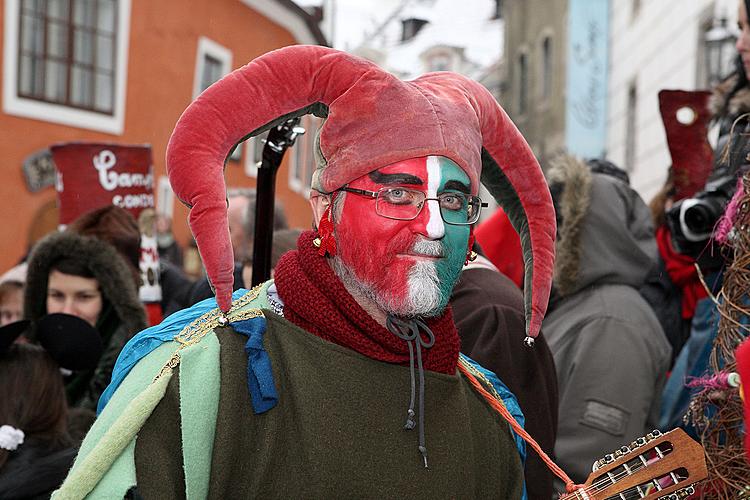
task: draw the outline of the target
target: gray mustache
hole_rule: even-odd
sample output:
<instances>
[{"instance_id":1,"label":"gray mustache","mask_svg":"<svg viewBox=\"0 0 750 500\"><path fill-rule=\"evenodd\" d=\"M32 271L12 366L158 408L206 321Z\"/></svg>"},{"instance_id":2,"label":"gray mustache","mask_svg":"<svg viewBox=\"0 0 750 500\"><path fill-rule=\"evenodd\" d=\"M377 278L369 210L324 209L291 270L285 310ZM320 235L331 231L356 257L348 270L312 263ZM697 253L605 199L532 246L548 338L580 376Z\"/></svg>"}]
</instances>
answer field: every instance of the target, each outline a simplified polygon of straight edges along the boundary
<instances>
[{"instance_id":1,"label":"gray mustache","mask_svg":"<svg viewBox=\"0 0 750 500\"><path fill-rule=\"evenodd\" d=\"M422 240L418 240L413 246L412 250L415 254L419 254L431 257L441 258L445 256L443 243L439 241Z\"/></svg>"}]
</instances>

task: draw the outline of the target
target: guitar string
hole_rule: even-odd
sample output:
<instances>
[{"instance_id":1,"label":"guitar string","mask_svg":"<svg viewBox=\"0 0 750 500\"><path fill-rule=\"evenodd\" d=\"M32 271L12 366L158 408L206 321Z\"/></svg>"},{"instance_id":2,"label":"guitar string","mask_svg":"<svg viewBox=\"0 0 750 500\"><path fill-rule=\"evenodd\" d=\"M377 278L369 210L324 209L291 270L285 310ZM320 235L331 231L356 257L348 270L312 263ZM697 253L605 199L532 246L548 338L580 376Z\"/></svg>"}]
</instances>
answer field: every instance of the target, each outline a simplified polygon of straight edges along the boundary
<instances>
[{"instance_id":1,"label":"guitar string","mask_svg":"<svg viewBox=\"0 0 750 500\"><path fill-rule=\"evenodd\" d=\"M605 488L612 485L621 479L630 475L632 475L632 472L637 472L649 467L651 464L644 465L640 462L638 462L639 467L631 469L631 473L628 473L625 469L622 473L614 474L610 477L615 480L614 482L608 477L607 479L603 479L598 482L592 483L589 487L583 488L583 491L587 492L592 492L594 489L599 490L600 486ZM650 481L654 481L658 478L654 478ZM653 463L659 462L658 461L652 462ZM679 484L678 482L673 484Z\"/></svg>"}]
</instances>

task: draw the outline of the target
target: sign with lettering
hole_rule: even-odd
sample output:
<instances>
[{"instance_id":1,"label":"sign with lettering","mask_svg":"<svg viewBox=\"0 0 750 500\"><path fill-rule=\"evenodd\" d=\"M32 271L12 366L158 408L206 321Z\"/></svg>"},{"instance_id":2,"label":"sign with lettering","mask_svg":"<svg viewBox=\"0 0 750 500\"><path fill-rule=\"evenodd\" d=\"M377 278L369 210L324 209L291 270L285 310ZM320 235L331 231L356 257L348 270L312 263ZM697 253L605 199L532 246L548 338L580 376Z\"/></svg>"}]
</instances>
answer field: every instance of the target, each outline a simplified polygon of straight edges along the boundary
<instances>
[{"instance_id":1,"label":"sign with lettering","mask_svg":"<svg viewBox=\"0 0 750 500\"><path fill-rule=\"evenodd\" d=\"M87 143L67 143L54 145L50 148L53 160L58 172L57 186L60 214L60 224L67 225L80 215L93 209L112 204L127 209L137 220L142 210L154 207L152 160L151 148L147 145L130 145Z\"/></svg>"},{"instance_id":2,"label":"sign with lettering","mask_svg":"<svg viewBox=\"0 0 750 500\"><path fill-rule=\"evenodd\" d=\"M569 152L578 156L590 158L603 156L606 148L606 111L608 59L609 0L569 0L568 31L566 99L566 147Z\"/></svg>"},{"instance_id":3,"label":"sign with lettering","mask_svg":"<svg viewBox=\"0 0 750 500\"><path fill-rule=\"evenodd\" d=\"M151 146L147 145L132 145L89 143L65 143L51 146L52 158L57 169L56 185L61 225L67 225L86 212L109 205L119 206L130 212L139 223L141 234L141 247L140 270L143 283L139 291L141 301L148 303L161 301L161 290L159 282L159 265L155 242L155 224L154 183Z\"/></svg>"}]
</instances>

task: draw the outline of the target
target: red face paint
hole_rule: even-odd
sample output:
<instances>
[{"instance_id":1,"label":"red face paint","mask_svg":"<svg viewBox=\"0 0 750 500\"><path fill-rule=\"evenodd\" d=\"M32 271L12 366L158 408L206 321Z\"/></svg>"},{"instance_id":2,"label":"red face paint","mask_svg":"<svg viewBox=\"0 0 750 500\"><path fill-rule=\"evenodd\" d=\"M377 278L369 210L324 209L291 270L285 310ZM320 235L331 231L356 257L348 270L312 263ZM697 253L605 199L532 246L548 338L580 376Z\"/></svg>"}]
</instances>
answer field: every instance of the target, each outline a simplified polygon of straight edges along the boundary
<instances>
[{"instance_id":1,"label":"red face paint","mask_svg":"<svg viewBox=\"0 0 750 500\"><path fill-rule=\"evenodd\" d=\"M361 283L381 297L386 297L391 304L405 301L409 293L409 274L418 262L430 262L436 265L436 280L446 278L446 283L440 283L444 306L463 262L469 230L469 226L453 226L444 224L436 201L427 201L416 219L408 221L388 219L377 214L375 199L352 193L345 193L341 215L335 223L338 252L341 261ZM468 185L468 177L454 164L447 159L435 157L421 157L400 162L381 168L375 173L364 176L348 184L352 188L374 191L384 187L403 187L423 191L431 198L435 198L447 180L458 180ZM416 254L413 249L418 240L441 241L446 246L443 257L431 257Z\"/></svg>"}]
</instances>

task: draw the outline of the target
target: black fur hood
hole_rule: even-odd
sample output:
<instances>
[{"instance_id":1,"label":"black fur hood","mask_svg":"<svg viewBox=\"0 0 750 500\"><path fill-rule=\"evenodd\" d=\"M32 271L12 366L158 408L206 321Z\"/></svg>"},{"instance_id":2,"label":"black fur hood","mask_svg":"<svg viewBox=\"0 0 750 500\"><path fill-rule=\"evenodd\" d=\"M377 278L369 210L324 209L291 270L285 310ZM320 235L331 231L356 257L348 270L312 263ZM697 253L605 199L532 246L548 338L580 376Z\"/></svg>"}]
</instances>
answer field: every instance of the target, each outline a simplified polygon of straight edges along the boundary
<instances>
[{"instance_id":1,"label":"black fur hood","mask_svg":"<svg viewBox=\"0 0 750 500\"><path fill-rule=\"evenodd\" d=\"M113 308L119 320L120 326L124 326L129 337L146 328L147 324L144 308L139 300L132 273L126 262L111 245L99 239L65 231L52 234L39 241L33 250L29 260L24 306L24 317L34 322L46 314L46 294L48 283L48 277L52 264L62 257L86 260L89 268L99 284L103 297Z\"/></svg>"}]
</instances>

